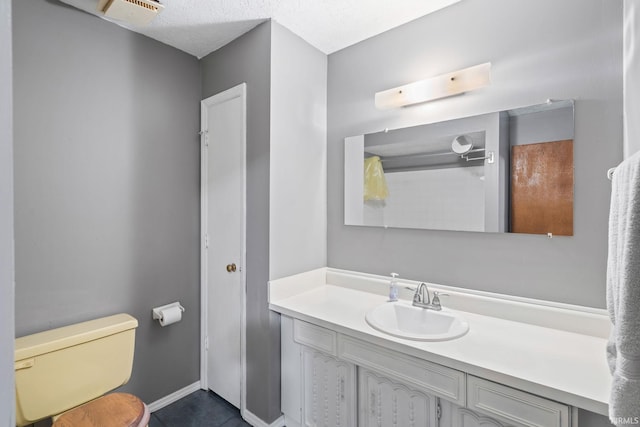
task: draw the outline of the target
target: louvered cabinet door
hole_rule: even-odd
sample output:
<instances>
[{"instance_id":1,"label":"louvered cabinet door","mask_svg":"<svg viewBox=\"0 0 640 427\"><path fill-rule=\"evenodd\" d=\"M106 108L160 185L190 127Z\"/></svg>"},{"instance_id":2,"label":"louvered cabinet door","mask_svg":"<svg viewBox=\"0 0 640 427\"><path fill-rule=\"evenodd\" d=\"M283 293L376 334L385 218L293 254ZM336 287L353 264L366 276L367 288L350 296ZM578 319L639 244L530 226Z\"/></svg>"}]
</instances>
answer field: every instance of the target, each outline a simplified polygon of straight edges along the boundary
<instances>
[{"instance_id":1,"label":"louvered cabinet door","mask_svg":"<svg viewBox=\"0 0 640 427\"><path fill-rule=\"evenodd\" d=\"M307 427L356 427L356 403L355 396L356 370L355 366L347 362L341 361L332 356L304 347L303 354L303 425Z\"/></svg>"},{"instance_id":2,"label":"louvered cabinet door","mask_svg":"<svg viewBox=\"0 0 640 427\"><path fill-rule=\"evenodd\" d=\"M408 386L392 380L366 369L359 368L359 427L437 427L436 398Z\"/></svg>"}]
</instances>

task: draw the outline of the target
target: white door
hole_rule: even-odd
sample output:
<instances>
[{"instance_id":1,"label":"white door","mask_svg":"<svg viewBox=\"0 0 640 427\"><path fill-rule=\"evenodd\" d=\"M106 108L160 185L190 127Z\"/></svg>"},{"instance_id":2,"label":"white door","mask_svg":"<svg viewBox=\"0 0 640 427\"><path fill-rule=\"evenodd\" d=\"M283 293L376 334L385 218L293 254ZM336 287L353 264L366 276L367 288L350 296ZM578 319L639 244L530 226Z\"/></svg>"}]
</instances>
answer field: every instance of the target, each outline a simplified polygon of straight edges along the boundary
<instances>
[{"instance_id":1,"label":"white door","mask_svg":"<svg viewBox=\"0 0 640 427\"><path fill-rule=\"evenodd\" d=\"M204 100L201 104L202 138L202 201L202 241L203 357L202 376L205 388L210 389L235 406L244 410L244 332L245 280L244 266L245 252L245 105L246 94L245 83Z\"/></svg>"}]
</instances>

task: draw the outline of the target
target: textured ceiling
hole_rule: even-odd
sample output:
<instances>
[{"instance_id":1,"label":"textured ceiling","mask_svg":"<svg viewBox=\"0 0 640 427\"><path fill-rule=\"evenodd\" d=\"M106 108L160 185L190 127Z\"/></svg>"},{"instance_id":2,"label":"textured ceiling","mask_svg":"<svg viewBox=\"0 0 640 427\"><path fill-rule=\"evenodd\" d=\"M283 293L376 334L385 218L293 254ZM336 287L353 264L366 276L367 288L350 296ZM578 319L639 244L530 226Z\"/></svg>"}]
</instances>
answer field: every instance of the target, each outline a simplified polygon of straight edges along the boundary
<instances>
[{"instance_id":1,"label":"textured ceiling","mask_svg":"<svg viewBox=\"0 0 640 427\"><path fill-rule=\"evenodd\" d=\"M160 41L200 58L228 43L265 20L271 18L301 37L324 53L329 54L461 0L160 0L166 9L147 27L136 27L118 23L122 26ZM65 3L97 15L98 0L61 0Z\"/></svg>"}]
</instances>

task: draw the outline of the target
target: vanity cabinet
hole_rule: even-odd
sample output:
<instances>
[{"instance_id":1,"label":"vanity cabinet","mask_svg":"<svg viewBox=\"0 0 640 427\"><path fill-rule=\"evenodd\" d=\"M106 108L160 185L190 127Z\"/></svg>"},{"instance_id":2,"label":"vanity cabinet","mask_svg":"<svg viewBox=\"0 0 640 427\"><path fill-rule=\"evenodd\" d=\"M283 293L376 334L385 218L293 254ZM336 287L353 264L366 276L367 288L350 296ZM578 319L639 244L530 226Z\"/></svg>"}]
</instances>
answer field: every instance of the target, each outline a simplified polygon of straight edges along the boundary
<instances>
[{"instance_id":1,"label":"vanity cabinet","mask_svg":"<svg viewBox=\"0 0 640 427\"><path fill-rule=\"evenodd\" d=\"M283 316L281 321L282 335L282 409L287 427L313 427L317 426L346 427L392 427L396 426L447 427L566 427L578 426L569 406L422 359L364 341L309 323Z\"/></svg>"}]
</instances>

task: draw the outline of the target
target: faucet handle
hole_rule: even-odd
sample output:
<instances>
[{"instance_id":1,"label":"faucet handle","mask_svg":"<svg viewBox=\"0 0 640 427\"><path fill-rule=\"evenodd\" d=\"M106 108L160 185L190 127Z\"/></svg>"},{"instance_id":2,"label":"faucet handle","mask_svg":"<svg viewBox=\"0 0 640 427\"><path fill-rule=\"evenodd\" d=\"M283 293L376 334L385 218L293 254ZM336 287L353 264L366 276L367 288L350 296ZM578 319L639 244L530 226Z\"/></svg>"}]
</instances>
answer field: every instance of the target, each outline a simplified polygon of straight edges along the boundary
<instances>
[{"instance_id":1,"label":"faucet handle","mask_svg":"<svg viewBox=\"0 0 640 427\"><path fill-rule=\"evenodd\" d=\"M437 291L433 291L433 295L432 304L433 306L441 308L440 296L450 296L449 294Z\"/></svg>"}]
</instances>

